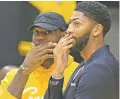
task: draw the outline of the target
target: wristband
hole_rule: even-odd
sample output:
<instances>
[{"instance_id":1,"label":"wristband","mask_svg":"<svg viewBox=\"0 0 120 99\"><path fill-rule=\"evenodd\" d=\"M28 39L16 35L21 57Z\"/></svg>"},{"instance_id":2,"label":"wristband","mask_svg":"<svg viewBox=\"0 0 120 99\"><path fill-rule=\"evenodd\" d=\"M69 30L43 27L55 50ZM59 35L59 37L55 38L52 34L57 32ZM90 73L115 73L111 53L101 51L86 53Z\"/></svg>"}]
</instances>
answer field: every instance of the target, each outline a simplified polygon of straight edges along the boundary
<instances>
[{"instance_id":1,"label":"wristband","mask_svg":"<svg viewBox=\"0 0 120 99\"><path fill-rule=\"evenodd\" d=\"M21 68L23 72L27 73L29 75L32 73L28 71L28 67L27 69L23 64L19 67Z\"/></svg>"}]
</instances>

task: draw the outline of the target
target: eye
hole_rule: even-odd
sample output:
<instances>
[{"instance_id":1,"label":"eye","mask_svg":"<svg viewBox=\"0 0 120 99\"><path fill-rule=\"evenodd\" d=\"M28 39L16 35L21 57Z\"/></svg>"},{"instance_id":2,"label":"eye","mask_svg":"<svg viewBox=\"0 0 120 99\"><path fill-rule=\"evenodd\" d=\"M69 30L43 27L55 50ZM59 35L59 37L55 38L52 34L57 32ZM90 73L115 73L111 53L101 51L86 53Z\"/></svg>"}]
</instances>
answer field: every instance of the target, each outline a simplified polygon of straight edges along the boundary
<instances>
[{"instance_id":1,"label":"eye","mask_svg":"<svg viewBox=\"0 0 120 99\"><path fill-rule=\"evenodd\" d=\"M33 33L33 35L39 35L39 32L36 30L34 30Z\"/></svg>"},{"instance_id":2,"label":"eye","mask_svg":"<svg viewBox=\"0 0 120 99\"><path fill-rule=\"evenodd\" d=\"M46 31L46 34L51 34L53 32L51 31Z\"/></svg>"},{"instance_id":3,"label":"eye","mask_svg":"<svg viewBox=\"0 0 120 99\"><path fill-rule=\"evenodd\" d=\"M76 22L74 23L76 27L79 27L80 25L80 23L78 22Z\"/></svg>"}]
</instances>

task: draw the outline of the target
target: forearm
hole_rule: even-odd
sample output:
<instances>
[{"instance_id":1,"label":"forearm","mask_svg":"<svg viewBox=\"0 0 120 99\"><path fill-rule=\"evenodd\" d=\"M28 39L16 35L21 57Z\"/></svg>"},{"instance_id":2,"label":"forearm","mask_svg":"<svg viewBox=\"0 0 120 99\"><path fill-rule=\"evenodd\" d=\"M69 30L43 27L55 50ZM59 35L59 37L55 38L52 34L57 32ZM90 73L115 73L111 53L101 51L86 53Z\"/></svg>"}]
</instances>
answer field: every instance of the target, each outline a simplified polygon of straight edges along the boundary
<instances>
[{"instance_id":1,"label":"forearm","mask_svg":"<svg viewBox=\"0 0 120 99\"><path fill-rule=\"evenodd\" d=\"M53 70L51 78L50 77L48 88L45 94L44 99L63 99L62 88L63 88L64 76L63 78L64 69L57 68L55 67L60 66L62 65L58 65L54 67L56 68Z\"/></svg>"},{"instance_id":2,"label":"forearm","mask_svg":"<svg viewBox=\"0 0 120 99\"><path fill-rule=\"evenodd\" d=\"M10 94L11 94L18 99L21 99L22 93L23 91L29 76L26 72L22 72L24 71L20 68L17 73L10 85L9 85L7 89Z\"/></svg>"}]
</instances>

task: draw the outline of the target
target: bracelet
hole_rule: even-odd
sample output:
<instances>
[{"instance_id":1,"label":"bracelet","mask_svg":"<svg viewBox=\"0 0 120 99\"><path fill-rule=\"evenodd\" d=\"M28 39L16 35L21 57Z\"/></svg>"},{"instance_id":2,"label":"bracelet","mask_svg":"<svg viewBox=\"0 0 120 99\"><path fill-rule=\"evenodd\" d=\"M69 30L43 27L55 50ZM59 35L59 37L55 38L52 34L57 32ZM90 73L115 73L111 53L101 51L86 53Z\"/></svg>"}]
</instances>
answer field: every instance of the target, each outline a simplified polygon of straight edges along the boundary
<instances>
[{"instance_id":1,"label":"bracelet","mask_svg":"<svg viewBox=\"0 0 120 99\"><path fill-rule=\"evenodd\" d=\"M57 78L52 75L52 79L53 78L57 80L63 79L65 77Z\"/></svg>"},{"instance_id":2,"label":"bracelet","mask_svg":"<svg viewBox=\"0 0 120 99\"><path fill-rule=\"evenodd\" d=\"M28 71L28 68L24 67L23 63L20 67L21 68L23 72L27 73L29 75L32 73Z\"/></svg>"}]
</instances>

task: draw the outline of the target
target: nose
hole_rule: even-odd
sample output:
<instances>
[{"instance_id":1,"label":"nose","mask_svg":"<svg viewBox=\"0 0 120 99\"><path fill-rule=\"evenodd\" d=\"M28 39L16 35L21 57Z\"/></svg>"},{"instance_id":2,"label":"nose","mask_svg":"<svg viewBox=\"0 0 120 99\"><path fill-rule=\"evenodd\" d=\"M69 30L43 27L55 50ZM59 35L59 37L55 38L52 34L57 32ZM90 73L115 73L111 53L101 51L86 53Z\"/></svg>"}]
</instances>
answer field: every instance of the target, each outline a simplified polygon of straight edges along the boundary
<instances>
[{"instance_id":1,"label":"nose","mask_svg":"<svg viewBox=\"0 0 120 99\"><path fill-rule=\"evenodd\" d=\"M66 32L72 35L73 33L73 28L71 24L67 27L69 28L65 31L68 31Z\"/></svg>"},{"instance_id":2,"label":"nose","mask_svg":"<svg viewBox=\"0 0 120 99\"><path fill-rule=\"evenodd\" d=\"M32 41L33 39L33 42L36 46L39 45L45 41L45 37L41 36L33 36Z\"/></svg>"},{"instance_id":3,"label":"nose","mask_svg":"<svg viewBox=\"0 0 120 99\"><path fill-rule=\"evenodd\" d=\"M44 36L38 35L40 36L35 36L35 39L38 40L44 40L46 38Z\"/></svg>"}]
</instances>

